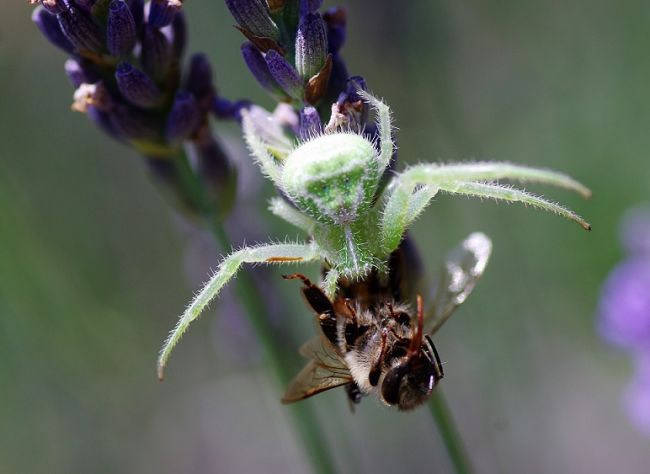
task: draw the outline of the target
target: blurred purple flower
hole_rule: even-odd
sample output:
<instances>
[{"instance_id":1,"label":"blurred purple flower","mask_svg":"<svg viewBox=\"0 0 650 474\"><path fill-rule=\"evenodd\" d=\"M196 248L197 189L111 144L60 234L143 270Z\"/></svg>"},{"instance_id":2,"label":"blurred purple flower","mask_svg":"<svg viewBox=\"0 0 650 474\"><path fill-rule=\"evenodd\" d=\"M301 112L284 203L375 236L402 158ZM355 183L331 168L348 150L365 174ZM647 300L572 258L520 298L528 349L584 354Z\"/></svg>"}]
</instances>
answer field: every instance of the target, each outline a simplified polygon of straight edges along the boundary
<instances>
[{"instance_id":1,"label":"blurred purple flower","mask_svg":"<svg viewBox=\"0 0 650 474\"><path fill-rule=\"evenodd\" d=\"M650 258L650 205L643 205L631 209L625 215L621 224L621 240L626 251L631 255L644 255Z\"/></svg>"},{"instance_id":2,"label":"blurred purple flower","mask_svg":"<svg viewBox=\"0 0 650 474\"><path fill-rule=\"evenodd\" d=\"M650 351L650 258L637 258L631 257L617 266L610 274L606 281L601 295L599 329L602 336L609 342L623 348L636 351L645 349Z\"/></svg>"},{"instance_id":3,"label":"blurred purple flower","mask_svg":"<svg viewBox=\"0 0 650 474\"><path fill-rule=\"evenodd\" d=\"M628 255L625 260L617 265L608 277L603 287L600 300L598 328L601 335L606 341L629 352L634 360L636 368L635 375L627 387L623 395L623 405L632 423L642 431L650 435L650 211L647 207L631 209L622 220L620 238Z\"/></svg>"},{"instance_id":4,"label":"blurred purple flower","mask_svg":"<svg viewBox=\"0 0 650 474\"><path fill-rule=\"evenodd\" d=\"M626 388L623 394L623 406L634 426L642 432L650 436L650 350L646 353L638 356L636 360L636 372L633 378Z\"/></svg>"},{"instance_id":5,"label":"blurred purple flower","mask_svg":"<svg viewBox=\"0 0 650 474\"><path fill-rule=\"evenodd\" d=\"M205 213L207 204L194 192L188 191L179 159L184 143L188 142L212 157L219 155L220 160L212 160L207 176L200 175L208 168L197 165L194 170L200 179L208 181L215 191L206 200L216 196L209 204L225 214L225 203L232 204L236 174L217 141L208 139L210 132L208 117L213 111L213 104L218 99L209 62L204 55L194 55L188 68L182 68L182 56L187 38L187 34L181 0L148 0L111 0L97 2L93 0L29 0L34 4L39 3L31 18L49 42L71 55L65 66L66 73L75 87L73 110L84 113L102 130L112 137L129 145L149 160L154 177L181 208L191 214ZM238 119L238 109L233 105L231 114L223 114L221 118Z\"/></svg>"}]
</instances>

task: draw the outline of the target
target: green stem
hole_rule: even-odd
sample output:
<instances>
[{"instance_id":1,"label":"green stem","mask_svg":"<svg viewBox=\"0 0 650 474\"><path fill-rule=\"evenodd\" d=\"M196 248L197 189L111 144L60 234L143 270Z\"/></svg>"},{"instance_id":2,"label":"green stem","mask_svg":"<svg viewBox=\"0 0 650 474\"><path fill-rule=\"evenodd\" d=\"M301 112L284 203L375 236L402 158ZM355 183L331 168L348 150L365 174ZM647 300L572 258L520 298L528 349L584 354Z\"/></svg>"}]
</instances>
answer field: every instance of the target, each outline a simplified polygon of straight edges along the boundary
<instances>
[{"instance_id":1,"label":"green stem","mask_svg":"<svg viewBox=\"0 0 650 474\"><path fill-rule=\"evenodd\" d=\"M470 461L464 448L463 443L445 399L439 387L431 397L428 403L429 410L438 428L441 437L444 443L456 474L470 474L472 471Z\"/></svg>"},{"instance_id":2,"label":"green stem","mask_svg":"<svg viewBox=\"0 0 650 474\"><path fill-rule=\"evenodd\" d=\"M284 359L284 352L278 338L274 337L276 330L271 325L267 316L268 311L263 303L263 298L251 277L245 272L240 272L234 284L234 288L238 301L243 305L249 322L277 379L283 387L289 383L293 375L291 368ZM316 414L310 405L302 403L288 407L292 422L299 438L311 461L313 472L323 474L335 472L333 456ZM192 199L199 199L200 205L209 220L212 233L217 243L223 251L230 251L232 244L220 218L216 214L209 203L201 182L192 169L184 153L178 159L178 169L181 180Z\"/></svg>"}]
</instances>

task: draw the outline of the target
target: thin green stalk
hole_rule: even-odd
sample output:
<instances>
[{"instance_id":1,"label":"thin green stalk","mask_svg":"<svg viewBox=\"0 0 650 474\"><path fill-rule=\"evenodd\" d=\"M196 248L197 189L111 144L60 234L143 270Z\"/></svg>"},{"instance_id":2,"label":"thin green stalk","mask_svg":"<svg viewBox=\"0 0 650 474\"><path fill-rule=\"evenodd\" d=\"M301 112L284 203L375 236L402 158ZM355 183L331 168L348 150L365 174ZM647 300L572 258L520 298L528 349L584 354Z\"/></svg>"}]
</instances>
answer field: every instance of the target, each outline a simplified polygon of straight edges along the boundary
<instances>
[{"instance_id":1,"label":"thin green stalk","mask_svg":"<svg viewBox=\"0 0 650 474\"><path fill-rule=\"evenodd\" d=\"M257 287L250 276L244 272L240 272L235 283L235 291L239 301L245 308L250 323L277 378L283 387L289 383L293 375L289 367L284 360L283 351L274 335L275 330L269 322L266 309L262 303L262 299ZM329 452L329 445L322 431L315 413L308 404L299 404L288 407L288 411L292 414L293 423L305 448L313 462L314 472L325 473L334 472L333 459ZM220 222L214 221L213 232L217 241L223 250L230 247L230 241L223 227Z\"/></svg>"},{"instance_id":2,"label":"thin green stalk","mask_svg":"<svg viewBox=\"0 0 650 474\"><path fill-rule=\"evenodd\" d=\"M242 270L234 284L234 289L239 302L244 306L246 315L251 326L275 375L282 387L286 386L293 376L291 369L284 361L283 350L279 340L274 336L275 330L270 324L261 294L252 279L246 272ZM335 472L334 461L329 444L322 430L318 419L315 413L308 404L299 404L288 407L288 411L291 415L291 420L299 438L311 461L312 468L315 473L324 474ZM206 216L210 221L212 233L217 243L223 251L230 251L232 243L223 225L222 221L216 214L207 200L203 185L192 169L184 153L178 159L178 167L184 186L188 187L188 195L195 197L199 196L201 208L205 210Z\"/></svg>"},{"instance_id":3,"label":"thin green stalk","mask_svg":"<svg viewBox=\"0 0 650 474\"><path fill-rule=\"evenodd\" d=\"M439 387L431 397L428 403L429 410L436 424L449 456L456 474L470 474L472 471L470 461L465 450L463 443L445 399Z\"/></svg>"}]
</instances>

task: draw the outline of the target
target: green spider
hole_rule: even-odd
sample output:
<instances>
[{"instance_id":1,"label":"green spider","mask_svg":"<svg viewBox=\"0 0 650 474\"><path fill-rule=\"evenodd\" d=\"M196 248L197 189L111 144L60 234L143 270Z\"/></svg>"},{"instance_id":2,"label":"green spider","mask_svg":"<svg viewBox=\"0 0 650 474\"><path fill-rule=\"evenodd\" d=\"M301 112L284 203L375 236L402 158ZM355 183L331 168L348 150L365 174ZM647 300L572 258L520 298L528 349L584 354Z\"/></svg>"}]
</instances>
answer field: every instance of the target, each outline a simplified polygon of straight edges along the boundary
<instances>
[{"instance_id":1,"label":"green spider","mask_svg":"<svg viewBox=\"0 0 650 474\"><path fill-rule=\"evenodd\" d=\"M272 139L246 111L243 117L244 135L252 155L264 173L291 202L278 197L271 200L270 211L305 232L310 240L303 243L281 243L245 247L227 256L207 283L191 302L166 340L158 358L158 374L161 379L169 355L191 322L195 320L243 264L277 264L318 262L326 264L329 270L321 286L327 297L334 298L339 279L362 280L374 269L380 273L387 272L387 259L399 246L407 230L439 192L521 203L558 214L578 223L588 231L591 226L578 215L564 207L516 188L495 183L501 179L543 183L573 190L586 197L590 197L590 190L567 175L553 171L496 162L439 164L429 163L416 165L394 174L386 187L380 190L381 179L390 162L394 149L390 109L384 102L360 90L359 95L375 110L379 137L376 143L357 133L337 130L316 136L296 146L276 133ZM280 127L270 120L261 127Z\"/></svg>"}]
</instances>

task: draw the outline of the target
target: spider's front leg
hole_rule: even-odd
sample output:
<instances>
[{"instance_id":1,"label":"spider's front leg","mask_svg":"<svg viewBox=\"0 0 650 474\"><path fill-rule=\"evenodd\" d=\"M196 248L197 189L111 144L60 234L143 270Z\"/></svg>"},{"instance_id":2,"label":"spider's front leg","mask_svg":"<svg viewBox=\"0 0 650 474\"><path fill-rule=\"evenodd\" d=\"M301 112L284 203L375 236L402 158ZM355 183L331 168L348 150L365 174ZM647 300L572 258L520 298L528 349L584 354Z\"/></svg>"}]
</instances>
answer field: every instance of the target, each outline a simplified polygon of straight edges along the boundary
<instances>
[{"instance_id":1,"label":"spider's front leg","mask_svg":"<svg viewBox=\"0 0 650 474\"><path fill-rule=\"evenodd\" d=\"M382 101L363 90L359 90L357 94L365 101L376 111L377 117L377 126L379 137L380 152L379 157L380 169L383 171L389 164L393 154L394 148L394 143L392 137L392 122L390 108Z\"/></svg>"},{"instance_id":2,"label":"spider's front leg","mask_svg":"<svg viewBox=\"0 0 650 474\"><path fill-rule=\"evenodd\" d=\"M439 191L476 197L521 203L557 214L579 223L585 230L590 230L590 224L578 215L565 207L519 189L490 182L501 179L542 183L566 188L577 192L586 197L590 197L590 191L584 186L563 173L505 163L483 162L485 163L452 164L448 165L424 164L411 167L397 176L385 192L385 204L381 224L381 236L384 252L392 252L398 245L407 229Z\"/></svg>"},{"instance_id":3,"label":"spider's front leg","mask_svg":"<svg viewBox=\"0 0 650 474\"><path fill-rule=\"evenodd\" d=\"M314 231L318 224L314 219L303 213L280 197L275 197L270 200L269 209L273 214L281 218L305 232L308 235L313 235Z\"/></svg>"},{"instance_id":4,"label":"spider's front leg","mask_svg":"<svg viewBox=\"0 0 650 474\"><path fill-rule=\"evenodd\" d=\"M215 296L216 297L225 284L234 276L243 263L279 264L288 263L299 263L319 260L319 252L317 246L313 244L273 244L254 247L247 247L235 252L224 259L212 277L192 301L180 318L177 324L166 340L158 358L158 378L163 379L164 369L171 352L186 330L191 322L197 318Z\"/></svg>"},{"instance_id":5,"label":"spider's front leg","mask_svg":"<svg viewBox=\"0 0 650 474\"><path fill-rule=\"evenodd\" d=\"M242 127L245 140L251 154L260 167L263 173L272 180L275 186L281 188L282 181L281 176L282 169L272 154L272 147L260 138L254 119L249 111L242 110ZM291 150L282 149L278 156L285 157Z\"/></svg>"}]
</instances>

